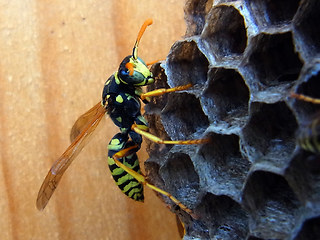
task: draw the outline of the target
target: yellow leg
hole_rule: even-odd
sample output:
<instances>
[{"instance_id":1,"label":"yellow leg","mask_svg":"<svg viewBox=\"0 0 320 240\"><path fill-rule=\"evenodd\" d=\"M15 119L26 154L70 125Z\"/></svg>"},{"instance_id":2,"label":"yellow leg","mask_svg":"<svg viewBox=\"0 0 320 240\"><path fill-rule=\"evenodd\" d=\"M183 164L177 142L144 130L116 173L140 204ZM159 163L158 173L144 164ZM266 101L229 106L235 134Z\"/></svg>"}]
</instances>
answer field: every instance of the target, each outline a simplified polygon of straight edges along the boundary
<instances>
[{"instance_id":1,"label":"yellow leg","mask_svg":"<svg viewBox=\"0 0 320 240\"><path fill-rule=\"evenodd\" d=\"M316 104L320 104L320 99L315 98L304 95L303 94L291 93L291 97L296 98L296 99L312 103Z\"/></svg>"},{"instance_id":2,"label":"yellow leg","mask_svg":"<svg viewBox=\"0 0 320 240\"><path fill-rule=\"evenodd\" d=\"M121 168L127 172L131 175L138 181L141 183L144 183L145 179L146 178L142 175L134 171L120 162L119 159L120 159L129 155L132 154L132 149L134 149L138 147L139 146L135 145L130 147L129 147L119 151L120 152L115 153L112 157L117 165L117 166Z\"/></svg>"},{"instance_id":3,"label":"yellow leg","mask_svg":"<svg viewBox=\"0 0 320 240\"><path fill-rule=\"evenodd\" d=\"M143 185L147 186L157 192L161 193L169 198L177 205L183 210L188 213L195 218L197 218L197 216L193 214L191 210L184 205L177 199L169 193L159 188L148 182L144 176L134 171L130 168L126 166L119 161L121 158L131 154L131 150L137 146L133 146L122 150L113 155L113 158L116 164L132 176ZM209 139L182 140L175 141L163 140L149 133L145 125L141 125L133 124L131 128L132 130L141 135L156 143L161 144L175 144L184 145L201 144L209 142ZM150 97L164 95L162 94L173 92L185 90L193 86L191 84L186 84L188 85L178 86L173 88L165 89L156 89L156 90L141 94L140 97L143 100Z\"/></svg>"},{"instance_id":4,"label":"yellow leg","mask_svg":"<svg viewBox=\"0 0 320 240\"><path fill-rule=\"evenodd\" d=\"M171 144L186 145L201 144L209 142L209 140L208 138L202 139L184 140L178 140L174 141L170 140L163 140L152 134L143 129L140 128L139 125L133 124L131 128L133 130L139 134L156 143L161 144Z\"/></svg>"},{"instance_id":5,"label":"yellow leg","mask_svg":"<svg viewBox=\"0 0 320 240\"><path fill-rule=\"evenodd\" d=\"M143 100L149 97L158 96L160 96L166 93L174 92L179 91L185 90L193 86L191 85L193 84L189 84L185 85L179 86L173 88L165 89L166 88L158 89L149 92L143 93L140 96L141 99Z\"/></svg>"},{"instance_id":6,"label":"yellow leg","mask_svg":"<svg viewBox=\"0 0 320 240\"><path fill-rule=\"evenodd\" d=\"M132 154L132 149L138 148L137 147L137 145L135 145L122 150L118 152L113 155L113 158L118 167L122 168L124 170L132 176L143 185L147 186L155 191L160 193L168 197L177 205L183 210L191 215L192 215L192 211L189 209L178 200L169 193L159 188L148 182L144 176L143 175L136 172L130 168L120 162L119 159L129 155Z\"/></svg>"},{"instance_id":7,"label":"yellow leg","mask_svg":"<svg viewBox=\"0 0 320 240\"><path fill-rule=\"evenodd\" d=\"M154 60L154 61L146 63L147 66L153 65L154 64L162 60Z\"/></svg>"}]
</instances>

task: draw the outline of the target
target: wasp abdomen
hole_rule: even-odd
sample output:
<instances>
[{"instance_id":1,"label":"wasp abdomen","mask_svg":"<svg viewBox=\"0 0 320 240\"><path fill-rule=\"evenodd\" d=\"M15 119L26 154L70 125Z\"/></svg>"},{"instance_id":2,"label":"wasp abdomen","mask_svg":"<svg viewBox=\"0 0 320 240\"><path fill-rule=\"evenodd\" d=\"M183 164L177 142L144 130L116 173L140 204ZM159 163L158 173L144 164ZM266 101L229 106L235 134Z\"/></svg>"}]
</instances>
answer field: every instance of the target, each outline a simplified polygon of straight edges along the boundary
<instances>
[{"instance_id":1,"label":"wasp abdomen","mask_svg":"<svg viewBox=\"0 0 320 240\"><path fill-rule=\"evenodd\" d=\"M132 176L123 169L117 166L113 158L114 154L126 148L130 147L134 145L133 141L128 141L128 139L124 139L124 137L127 138L124 134L118 133L113 137L108 146L109 151L108 152L108 163L111 174L117 185L124 194L136 201L144 201L143 189L143 185L140 183ZM141 174L138 158L136 152L133 153L118 160L131 169L140 174Z\"/></svg>"}]
</instances>

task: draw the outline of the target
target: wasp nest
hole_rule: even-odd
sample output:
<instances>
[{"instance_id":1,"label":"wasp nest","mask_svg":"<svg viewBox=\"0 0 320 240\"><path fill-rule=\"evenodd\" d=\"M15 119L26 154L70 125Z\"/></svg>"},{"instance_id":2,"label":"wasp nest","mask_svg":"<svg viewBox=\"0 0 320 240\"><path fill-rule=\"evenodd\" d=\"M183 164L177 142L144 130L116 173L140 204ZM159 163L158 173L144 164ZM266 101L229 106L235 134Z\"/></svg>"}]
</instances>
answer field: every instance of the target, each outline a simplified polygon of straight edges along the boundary
<instances>
[{"instance_id":1,"label":"wasp nest","mask_svg":"<svg viewBox=\"0 0 320 240\"><path fill-rule=\"evenodd\" d=\"M192 218L173 205L168 199L164 199L179 216L186 226L186 239L197 238L208 239L320 239L320 159L308 161L310 154L300 149L296 142L296 132L300 125L319 111L320 106L296 100L289 97L291 92L301 93L314 97L320 97L320 0L241 0L237 1L227 0L188 0L185 9L187 28L186 37L173 45L165 62L152 67L157 80L154 88L171 87L192 83L194 87L183 92L169 94L155 99L146 107L152 133L162 138L176 140L180 139L211 138L210 142L203 145L176 146L161 146L149 142L150 159L145 164L150 179L157 185L169 192L190 208L198 218Z\"/></svg>"}]
</instances>

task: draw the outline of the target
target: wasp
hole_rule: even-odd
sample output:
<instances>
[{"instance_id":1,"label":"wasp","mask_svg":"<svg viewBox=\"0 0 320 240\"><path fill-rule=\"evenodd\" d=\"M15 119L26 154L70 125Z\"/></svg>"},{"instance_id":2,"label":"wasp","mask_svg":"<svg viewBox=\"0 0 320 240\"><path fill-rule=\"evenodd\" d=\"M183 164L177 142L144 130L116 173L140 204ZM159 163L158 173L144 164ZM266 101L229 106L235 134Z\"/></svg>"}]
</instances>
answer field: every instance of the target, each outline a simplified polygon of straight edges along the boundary
<instances>
[{"instance_id":1,"label":"wasp","mask_svg":"<svg viewBox=\"0 0 320 240\"><path fill-rule=\"evenodd\" d=\"M311 120L307 121L302 124L301 125L297 133L297 141L299 146L303 149L309 152L311 152L315 154L320 154L320 113L317 113ZM293 93L291 93L291 97L295 98L302 101L309 102L315 104L320 104L320 99L315 98L301 94Z\"/></svg>"},{"instance_id":2,"label":"wasp","mask_svg":"<svg viewBox=\"0 0 320 240\"><path fill-rule=\"evenodd\" d=\"M138 36L134 45L132 54L124 58L116 72L109 77L105 83L102 94L102 100L89 110L78 118L71 130L70 136L72 143L61 156L54 163L43 182L38 194L36 205L39 210L43 210L57 187L64 173L86 144L89 137L97 127L105 115L109 116L113 122L121 130L111 140L108 145L108 163L111 174L117 185L123 193L133 200L143 202L144 198L143 191L143 187L146 186L168 197L179 207L186 212L192 215L192 211L185 206L177 199L169 193L151 184L141 172L137 155L137 151L141 148L142 136L150 140L160 144L203 144L209 139L180 140L176 141L163 140L149 133L148 123L141 113L141 101L146 104L150 101L151 97L158 96L168 93L185 90L193 86L191 84L165 89L158 89L148 92L143 92L142 87L154 83L154 78L148 67L150 64L146 64L142 59L138 57L138 46L141 38L148 26L152 24L152 19L148 19L144 23L139 31Z\"/></svg>"}]
</instances>

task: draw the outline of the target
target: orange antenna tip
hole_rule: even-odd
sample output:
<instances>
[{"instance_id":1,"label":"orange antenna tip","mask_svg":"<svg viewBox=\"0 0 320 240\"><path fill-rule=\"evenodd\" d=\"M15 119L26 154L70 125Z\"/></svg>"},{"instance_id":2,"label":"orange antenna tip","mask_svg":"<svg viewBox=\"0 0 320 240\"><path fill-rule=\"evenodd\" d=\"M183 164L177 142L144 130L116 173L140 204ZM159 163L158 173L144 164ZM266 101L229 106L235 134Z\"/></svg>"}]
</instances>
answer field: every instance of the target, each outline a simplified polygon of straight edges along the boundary
<instances>
[{"instance_id":1,"label":"orange antenna tip","mask_svg":"<svg viewBox=\"0 0 320 240\"><path fill-rule=\"evenodd\" d=\"M150 25L153 24L153 20L150 18L146 20L145 23L145 25L146 23L148 27Z\"/></svg>"},{"instance_id":2,"label":"orange antenna tip","mask_svg":"<svg viewBox=\"0 0 320 240\"><path fill-rule=\"evenodd\" d=\"M140 31L139 31L137 39L137 43L139 42L146 28L153 23L153 20L151 19L147 19L143 24L141 27Z\"/></svg>"},{"instance_id":3,"label":"orange antenna tip","mask_svg":"<svg viewBox=\"0 0 320 240\"><path fill-rule=\"evenodd\" d=\"M153 23L153 20L150 18L145 21L141 27L141 28L138 34L137 39L134 46L133 51L133 55L134 59L137 59L138 58L137 53L137 49L141 38L145 31L147 27Z\"/></svg>"}]
</instances>

